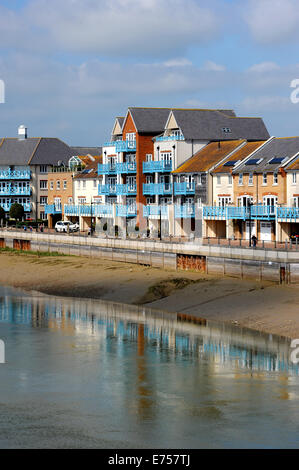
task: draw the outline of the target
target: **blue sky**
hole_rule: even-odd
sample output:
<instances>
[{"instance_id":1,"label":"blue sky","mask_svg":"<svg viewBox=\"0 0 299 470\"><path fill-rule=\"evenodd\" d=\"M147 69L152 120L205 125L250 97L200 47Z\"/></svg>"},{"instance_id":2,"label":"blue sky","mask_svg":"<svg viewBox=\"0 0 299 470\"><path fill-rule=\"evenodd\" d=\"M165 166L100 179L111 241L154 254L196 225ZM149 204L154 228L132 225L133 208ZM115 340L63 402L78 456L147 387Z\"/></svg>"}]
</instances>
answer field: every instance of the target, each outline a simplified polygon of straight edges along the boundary
<instances>
[{"instance_id":1,"label":"blue sky","mask_svg":"<svg viewBox=\"0 0 299 470\"><path fill-rule=\"evenodd\" d=\"M124 115L128 106L152 106L222 108L234 108L238 115L263 117L271 135L283 136L298 135L299 104L293 104L290 99L290 82L299 77L298 45L299 41L299 0L63 0L0 0L0 78L6 83L6 103L0 105L0 135L15 136L18 124L27 124L30 136L57 136L74 145L100 145L109 138L115 115Z\"/></svg>"}]
</instances>

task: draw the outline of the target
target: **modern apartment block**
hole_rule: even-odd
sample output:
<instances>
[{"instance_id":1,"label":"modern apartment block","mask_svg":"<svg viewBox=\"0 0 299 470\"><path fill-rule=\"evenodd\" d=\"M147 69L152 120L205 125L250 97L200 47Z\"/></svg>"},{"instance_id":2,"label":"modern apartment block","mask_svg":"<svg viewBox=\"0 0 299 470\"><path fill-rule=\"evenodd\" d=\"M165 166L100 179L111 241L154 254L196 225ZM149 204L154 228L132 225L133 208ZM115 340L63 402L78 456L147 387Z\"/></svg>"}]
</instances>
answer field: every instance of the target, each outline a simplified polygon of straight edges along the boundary
<instances>
[{"instance_id":1,"label":"modern apartment block","mask_svg":"<svg viewBox=\"0 0 299 470\"><path fill-rule=\"evenodd\" d=\"M55 138L30 138L27 134L27 128L21 125L18 130L18 136L15 138L2 138L0 141L0 204L4 209L8 213L12 204L17 202L23 205L26 219L46 219L45 208L48 201L48 170L51 165L56 165L60 162L66 164L71 156L71 151L70 147L59 139Z\"/></svg>"}]
</instances>

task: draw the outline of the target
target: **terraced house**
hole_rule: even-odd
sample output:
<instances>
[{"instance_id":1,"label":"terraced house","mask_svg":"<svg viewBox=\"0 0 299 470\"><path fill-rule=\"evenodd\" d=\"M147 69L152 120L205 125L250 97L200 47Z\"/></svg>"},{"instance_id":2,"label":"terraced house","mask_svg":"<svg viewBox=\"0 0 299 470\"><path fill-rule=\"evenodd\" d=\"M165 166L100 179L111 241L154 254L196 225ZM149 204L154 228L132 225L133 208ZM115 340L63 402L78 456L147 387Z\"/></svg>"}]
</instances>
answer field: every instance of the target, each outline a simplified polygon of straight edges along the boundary
<instances>
[{"instance_id":1,"label":"terraced house","mask_svg":"<svg viewBox=\"0 0 299 470\"><path fill-rule=\"evenodd\" d=\"M15 138L2 138L0 141L0 204L5 210L8 213L12 204L17 202L23 205L26 219L46 219L45 208L48 201L48 170L50 166L55 165L59 162L66 164L69 160L72 154L70 147L58 138L45 138L41 137L33 138L28 137L26 126L20 126L18 130L18 136Z\"/></svg>"}]
</instances>

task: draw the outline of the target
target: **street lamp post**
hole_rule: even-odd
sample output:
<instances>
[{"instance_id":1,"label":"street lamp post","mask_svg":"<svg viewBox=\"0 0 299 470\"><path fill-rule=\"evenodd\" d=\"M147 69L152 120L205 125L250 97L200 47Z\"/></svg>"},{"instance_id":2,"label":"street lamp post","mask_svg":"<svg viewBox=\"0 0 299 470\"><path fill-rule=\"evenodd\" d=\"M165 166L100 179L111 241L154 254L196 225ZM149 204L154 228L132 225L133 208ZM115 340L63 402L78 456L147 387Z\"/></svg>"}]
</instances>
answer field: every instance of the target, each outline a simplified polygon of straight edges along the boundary
<instances>
[{"instance_id":1,"label":"street lamp post","mask_svg":"<svg viewBox=\"0 0 299 470\"><path fill-rule=\"evenodd\" d=\"M251 222L251 212L252 202L250 201L249 200L248 205L249 213L248 211L249 219L249 247L253 246L252 245L252 243L251 236L252 238Z\"/></svg>"}]
</instances>

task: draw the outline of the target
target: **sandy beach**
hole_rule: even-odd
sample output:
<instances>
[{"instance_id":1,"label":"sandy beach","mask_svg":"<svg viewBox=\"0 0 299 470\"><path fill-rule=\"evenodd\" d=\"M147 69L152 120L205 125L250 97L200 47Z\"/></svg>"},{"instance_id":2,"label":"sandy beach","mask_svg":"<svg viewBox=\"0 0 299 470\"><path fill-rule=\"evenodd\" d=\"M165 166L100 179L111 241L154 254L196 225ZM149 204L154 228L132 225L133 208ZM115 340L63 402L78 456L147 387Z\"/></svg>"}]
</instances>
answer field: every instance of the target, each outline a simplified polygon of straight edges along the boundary
<instances>
[{"instance_id":1,"label":"sandy beach","mask_svg":"<svg viewBox=\"0 0 299 470\"><path fill-rule=\"evenodd\" d=\"M66 256L41 256L30 254L2 252L0 256L0 284L22 288L26 290L34 290L53 295L103 299L131 304L142 304L154 308L163 309L170 312L180 312L205 318L233 323L266 332L299 339L299 289L295 286L281 286L268 282L259 283L254 281L246 281L227 277L219 278L194 272L178 271L170 271L127 263L113 262L105 260Z\"/></svg>"}]
</instances>

